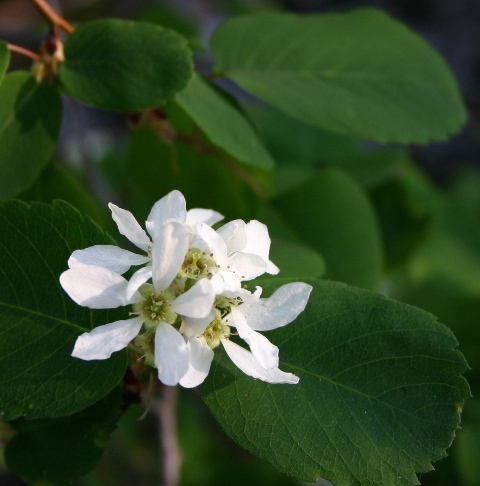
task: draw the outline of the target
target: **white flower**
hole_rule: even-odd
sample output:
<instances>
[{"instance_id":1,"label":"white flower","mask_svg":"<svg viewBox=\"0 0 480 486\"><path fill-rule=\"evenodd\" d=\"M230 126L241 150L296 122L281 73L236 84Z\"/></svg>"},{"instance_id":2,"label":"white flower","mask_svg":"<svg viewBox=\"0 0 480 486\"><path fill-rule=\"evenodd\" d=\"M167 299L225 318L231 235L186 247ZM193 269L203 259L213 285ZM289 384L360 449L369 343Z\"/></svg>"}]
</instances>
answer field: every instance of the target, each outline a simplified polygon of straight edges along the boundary
<instances>
[{"instance_id":1,"label":"white flower","mask_svg":"<svg viewBox=\"0 0 480 486\"><path fill-rule=\"evenodd\" d=\"M294 320L304 309L307 303L312 287L306 283L297 282L283 285L273 293L271 297L264 299L258 299L261 290L253 295L250 303L244 302L237 307L232 305L229 314L222 318L217 312L217 317L206 329L202 334L198 333L198 329L181 327L183 334L187 337L190 354L189 369L179 382L183 387L194 387L202 383L208 374L213 357L212 348L221 343L231 360L246 374L270 383L284 383L295 384L299 381L298 377L290 373L283 372L279 368L278 348L257 331L266 331L285 326ZM250 348L250 352L229 339L230 326L236 327L239 336L246 341Z\"/></svg>"},{"instance_id":2,"label":"white flower","mask_svg":"<svg viewBox=\"0 0 480 486\"><path fill-rule=\"evenodd\" d=\"M144 284L141 289L131 292L128 281L118 273L102 266L85 265L71 268L60 276L61 285L69 295L77 304L94 309L114 308L133 303L137 316L130 319L118 321L100 326L78 337L72 355L85 360L106 359L114 352L124 348L138 335L144 324L147 332L143 335L143 345L151 345L153 358L150 364L158 369L159 378L165 385L176 385L188 370L189 362L189 351L182 335L171 325L177 320L177 315L187 319L204 319L211 314L215 294L213 284L207 279L198 280L191 288L177 296L169 287L176 276L182 264L190 242L191 232L187 226L175 220L169 219L153 231L155 238L151 251L151 269L150 274L153 284Z\"/></svg>"},{"instance_id":3,"label":"white flower","mask_svg":"<svg viewBox=\"0 0 480 486\"><path fill-rule=\"evenodd\" d=\"M206 379L214 356L213 349L221 344L234 363L248 375L270 383L298 383L298 376L279 370L279 349L259 332L278 328L291 322L305 309L312 287L300 282L283 285L270 298L262 299L260 286L252 293L242 286L241 282L251 280L265 273L276 274L280 271L269 259L270 239L266 225L256 221L234 220L216 231L210 226L223 218L218 212L199 208L187 211L184 197L179 191L173 191L153 205L146 223L146 232L142 229L131 213L111 204L112 216L120 232L145 253L141 255L110 245L98 245L73 252L68 262L70 268L60 276L60 283L68 294L77 304L94 309L104 309L133 305L132 318L99 326L77 337L72 356L85 360L106 359L134 341L134 348L146 365L157 368L159 379L166 385L198 386ZM232 326L248 346L249 351L230 340ZM122 275L133 265L142 265L128 281Z\"/></svg>"},{"instance_id":4,"label":"white flower","mask_svg":"<svg viewBox=\"0 0 480 486\"><path fill-rule=\"evenodd\" d=\"M218 267L213 271L222 277L225 283L230 287L237 288L241 286L241 281L251 280L265 273L276 274L280 271L269 259L269 251L271 242L267 228L264 224L254 220L247 223L241 220L234 220L224 225L216 231L208 225L200 223L196 228L197 236L193 242L194 246L206 251L210 252Z\"/></svg>"},{"instance_id":5,"label":"white flower","mask_svg":"<svg viewBox=\"0 0 480 486\"><path fill-rule=\"evenodd\" d=\"M176 222L187 227L193 236L195 232L195 228L198 224L211 225L223 219L222 215L216 211L199 208L195 208L187 211L185 198L179 191L174 190L155 203L146 221L146 227L151 239L138 223L131 213L110 203L109 207L112 212L112 217L116 223L121 234L125 236L136 246L144 251L147 255L139 255L112 245L97 245L81 250L75 250L68 261L69 268L75 268L89 266L100 266L122 275L133 265L139 265L150 263L152 249L155 245L163 247L165 243L156 243L157 239L166 236L160 230L166 222ZM142 268L131 276L127 290L127 294L130 299L136 290L152 276L152 267L149 265ZM168 280L171 275L166 273L164 268L156 267L157 277L160 273ZM165 265L169 265L166 256L159 262Z\"/></svg>"}]
</instances>

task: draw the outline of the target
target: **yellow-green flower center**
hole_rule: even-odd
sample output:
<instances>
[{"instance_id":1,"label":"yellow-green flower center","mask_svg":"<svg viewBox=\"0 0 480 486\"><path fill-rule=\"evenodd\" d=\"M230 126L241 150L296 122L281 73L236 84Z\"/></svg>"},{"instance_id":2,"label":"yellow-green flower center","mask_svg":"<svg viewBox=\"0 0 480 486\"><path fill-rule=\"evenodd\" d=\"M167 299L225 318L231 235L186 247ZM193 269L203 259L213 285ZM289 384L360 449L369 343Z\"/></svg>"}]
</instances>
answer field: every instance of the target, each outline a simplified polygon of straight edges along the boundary
<instances>
[{"instance_id":1,"label":"yellow-green flower center","mask_svg":"<svg viewBox=\"0 0 480 486\"><path fill-rule=\"evenodd\" d=\"M146 330L154 330L160 322L165 322L170 324L174 324L178 316L171 308L170 304L176 296L174 291L171 288L158 293L154 291L153 286L146 286L142 289L143 299L134 305L134 311L143 317Z\"/></svg>"},{"instance_id":2,"label":"yellow-green flower center","mask_svg":"<svg viewBox=\"0 0 480 486\"><path fill-rule=\"evenodd\" d=\"M223 323L220 311L217 309L215 318L209 325L203 333L203 337L210 348L213 349L219 345L221 338L228 338L230 335L230 327Z\"/></svg>"},{"instance_id":3,"label":"yellow-green flower center","mask_svg":"<svg viewBox=\"0 0 480 486\"><path fill-rule=\"evenodd\" d=\"M194 248L188 251L185 257L184 262L178 276L197 280L211 276L210 269L216 266L215 261L211 257L212 255L207 254L198 249Z\"/></svg>"}]
</instances>

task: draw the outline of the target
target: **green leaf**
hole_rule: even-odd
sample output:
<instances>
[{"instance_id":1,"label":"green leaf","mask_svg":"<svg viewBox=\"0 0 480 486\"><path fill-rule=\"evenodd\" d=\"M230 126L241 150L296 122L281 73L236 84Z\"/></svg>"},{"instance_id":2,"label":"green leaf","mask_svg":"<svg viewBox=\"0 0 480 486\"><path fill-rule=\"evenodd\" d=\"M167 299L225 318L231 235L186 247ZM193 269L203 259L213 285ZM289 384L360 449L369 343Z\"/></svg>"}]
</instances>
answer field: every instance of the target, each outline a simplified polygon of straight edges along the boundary
<instances>
[{"instance_id":1,"label":"green leaf","mask_svg":"<svg viewBox=\"0 0 480 486\"><path fill-rule=\"evenodd\" d=\"M230 104L205 81L201 77L194 75L185 90L176 95L175 100L179 105L199 126L213 143L224 150L232 156L245 164L264 169L273 169L274 161L261 143L256 132L243 115Z\"/></svg>"},{"instance_id":2,"label":"green leaf","mask_svg":"<svg viewBox=\"0 0 480 486\"><path fill-rule=\"evenodd\" d=\"M319 164L331 164L339 161L348 160L358 155L361 148L359 139L349 136L342 135L302 122L297 118L293 118L284 112L263 106L247 104L245 108L248 115L261 134L266 146L277 162L285 162L291 165L313 168Z\"/></svg>"},{"instance_id":3,"label":"green leaf","mask_svg":"<svg viewBox=\"0 0 480 486\"><path fill-rule=\"evenodd\" d=\"M332 282L313 281L314 288L307 308L293 324L269 333L267 337L280 347L280 369L297 374L300 379L299 385L273 385L247 377L231 363L225 353L218 350L207 381L199 389L205 401L228 434L243 447L269 462L281 471L311 483L321 476L339 485L406 485L419 484L416 474L432 470L431 462L444 457L457 431L463 402L469 395L468 385L461 375L468 367L462 355L455 349L457 342L452 333L431 315L421 310L386 298L378 294ZM263 286L268 290L273 290L272 283Z\"/></svg>"},{"instance_id":4,"label":"green leaf","mask_svg":"<svg viewBox=\"0 0 480 486\"><path fill-rule=\"evenodd\" d=\"M52 420L30 420L20 419L10 424L17 430L17 434L8 444L5 451L5 458L8 468L32 485L53 486L69 486L73 480L86 474L93 469L103 454L103 445L110 434L115 428L120 415L120 389L115 389L113 392L92 406L76 414Z\"/></svg>"},{"instance_id":5,"label":"green leaf","mask_svg":"<svg viewBox=\"0 0 480 486\"><path fill-rule=\"evenodd\" d=\"M38 84L30 73L18 71L6 75L0 88L0 201L14 197L31 185L49 161L56 146L61 123L62 108L60 96L56 89L46 84Z\"/></svg>"},{"instance_id":6,"label":"green leaf","mask_svg":"<svg viewBox=\"0 0 480 486\"><path fill-rule=\"evenodd\" d=\"M61 199L72 205L82 213L90 217L99 224L103 223L99 210L89 194L85 190L76 179L66 172L63 168L56 164L48 164L40 176L31 187L17 197L25 202L36 201L51 203L56 199Z\"/></svg>"},{"instance_id":7,"label":"green leaf","mask_svg":"<svg viewBox=\"0 0 480 486\"><path fill-rule=\"evenodd\" d=\"M325 273L325 262L321 255L317 252L305 245L297 242L282 238L272 237L270 253L270 258L280 269L280 274L282 278L300 279L319 277ZM265 279L278 279L278 276L265 274L260 278Z\"/></svg>"},{"instance_id":8,"label":"green leaf","mask_svg":"<svg viewBox=\"0 0 480 486\"><path fill-rule=\"evenodd\" d=\"M230 77L242 87L277 108L303 121L329 130L384 142L423 143L433 140L442 140L459 129L466 120L466 113L454 78L440 55L416 34L384 13L373 9L358 9L348 13L301 16L278 13L265 13L235 18L224 23L212 36L211 47L216 63L216 70Z\"/></svg>"},{"instance_id":9,"label":"green leaf","mask_svg":"<svg viewBox=\"0 0 480 486\"><path fill-rule=\"evenodd\" d=\"M52 206L41 203L6 202L0 205L0 336L0 409L5 419L10 420L23 415L28 419L55 417L71 414L90 406L110 392L121 380L127 363L125 351L117 352L108 360L86 362L70 356L77 336L99 325L125 318L124 308L102 311L93 311L75 304L62 289L58 277L67 268L67 261L73 250L97 244L114 244L113 240L102 232L97 225L63 201L57 201Z\"/></svg>"},{"instance_id":10,"label":"green leaf","mask_svg":"<svg viewBox=\"0 0 480 486\"><path fill-rule=\"evenodd\" d=\"M6 43L2 41L0 41L0 85L1 83L4 75L8 67L10 60L10 52Z\"/></svg>"},{"instance_id":11,"label":"green leaf","mask_svg":"<svg viewBox=\"0 0 480 486\"><path fill-rule=\"evenodd\" d=\"M352 285L375 289L379 281L382 262L382 247L380 233L373 208L361 187L349 176L335 169L328 169L317 174L306 182L272 200L272 204L283 218L296 232L303 242L322 254L326 263L326 278L342 281Z\"/></svg>"},{"instance_id":12,"label":"green leaf","mask_svg":"<svg viewBox=\"0 0 480 486\"><path fill-rule=\"evenodd\" d=\"M431 215L415 202L406 189L398 180L391 180L375 188L371 193L372 201L379 219L385 251L385 262L387 268L392 268L404 263L407 259L427 237L431 224Z\"/></svg>"},{"instance_id":13,"label":"green leaf","mask_svg":"<svg viewBox=\"0 0 480 486\"><path fill-rule=\"evenodd\" d=\"M184 38L174 31L149 23L109 19L88 22L78 26L65 42L65 52L66 62L60 67L60 78L69 93L87 105L114 111L136 111L162 105L185 87L192 74L191 53Z\"/></svg>"},{"instance_id":14,"label":"green leaf","mask_svg":"<svg viewBox=\"0 0 480 486\"><path fill-rule=\"evenodd\" d=\"M211 155L195 151L193 147L180 142L168 145L153 131L145 127L133 133L128 150L127 159L127 164L132 178L142 190L149 199L149 206L172 190L177 188L184 194L189 208L197 207L210 208L215 208L225 215L226 219L242 218L247 220L253 217L258 200L252 192L240 178L235 176L233 172L219 159Z\"/></svg>"}]
</instances>

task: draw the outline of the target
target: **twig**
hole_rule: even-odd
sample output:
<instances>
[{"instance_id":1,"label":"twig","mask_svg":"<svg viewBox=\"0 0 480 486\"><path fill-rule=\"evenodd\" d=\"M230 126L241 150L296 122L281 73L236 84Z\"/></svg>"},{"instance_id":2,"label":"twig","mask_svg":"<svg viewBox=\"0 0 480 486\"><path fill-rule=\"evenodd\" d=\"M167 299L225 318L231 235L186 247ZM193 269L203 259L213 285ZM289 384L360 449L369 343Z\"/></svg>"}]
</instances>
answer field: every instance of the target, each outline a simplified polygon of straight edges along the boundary
<instances>
[{"instance_id":1,"label":"twig","mask_svg":"<svg viewBox=\"0 0 480 486\"><path fill-rule=\"evenodd\" d=\"M31 0L44 16L52 25L56 25L62 29L68 34L72 34L74 31L74 27L65 19L61 16L44 0Z\"/></svg>"},{"instance_id":2,"label":"twig","mask_svg":"<svg viewBox=\"0 0 480 486\"><path fill-rule=\"evenodd\" d=\"M38 54L30 50L17 45L8 43L7 46L10 51L15 52L30 58L36 61L40 61L42 57Z\"/></svg>"},{"instance_id":3,"label":"twig","mask_svg":"<svg viewBox=\"0 0 480 486\"><path fill-rule=\"evenodd\" d=\"M157 401L152 405L152 409L156 415L159 423L159 438L161 442L162 458L162 464L163 486L178 486L180 483L180 470L182 459L177 437L177 413L178 387L174 386L165 386L162 391L163 395L161 399Z\"/></svg>"}]
</instances>

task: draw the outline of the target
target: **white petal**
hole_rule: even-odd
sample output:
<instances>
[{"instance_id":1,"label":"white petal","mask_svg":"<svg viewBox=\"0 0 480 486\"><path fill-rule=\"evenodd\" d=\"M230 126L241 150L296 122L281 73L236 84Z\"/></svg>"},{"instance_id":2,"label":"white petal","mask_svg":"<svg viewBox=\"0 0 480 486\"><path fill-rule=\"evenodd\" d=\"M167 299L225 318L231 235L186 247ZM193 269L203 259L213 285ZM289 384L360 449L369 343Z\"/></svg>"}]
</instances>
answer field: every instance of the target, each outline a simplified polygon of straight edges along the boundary
<instances>
[{"instance_id":1,"label":"white petal","mask_svg":"<svg viewBox=\"0 0 480 486\"><path fill-rule=\"evenodd\" d=\"M210 280L213 286L216 295L221 295L230 298L240 297L243 302L252 303L258 301L260 297L262 292L262 288L257 286L255 292L253 293L246 289L241 287L241 284L239 280L235 281L235 285L231 285L225 282L223 278L225 274L229 274L231 272L219 272L214 274Z\"/></svg>"},{"instance_id":2,"label":"white petal","mask_svg":"<svg viewBox=\"0 0 480 486\"><path fill-rule=\"evenodd\" d=\"M101 360L109 358L113 352L118 351L127 347L131 340L135 338L139 332L144 320L140 317L118 321L97 327L88 333L84 333L77 338L73 351L71 356L85 360Z\"/></svg>"},{"instance_id":3,"label":"white petal","mask_svg":"<svg viewBox=\"0 0 480 486\"><path fill-rule=\"evenodd\" d=\"M253 377L269 383L288 384L295 384L299 382L299 378L295 375L281 371L279 368L274 368L270 370L265 370L250 352L229 340L225 339L221 339L224 348L230 358L236 366L246 374Z\"/></svg>"},{"instance_id":4,"label":"white petal","mask_svg":"<svg viewBox=\"0 0 480 486\"><path fill-rule=\"evenodd\" d=\"M239 310L243 313L250 327L255 330L260 331L265 331L284 326L295 320L298 315L303 311L308 301L309 296L312 289L310 285L300 282L295 282L284 285L275 291L272 296L266 299L261 299L257 302L250 305L247 303L239 305Z\"/></svg>"},{"instance_id":5,"label":"white petal","mask_svg":"<svg viewBox=\"0 0 480 486\"><path fill-rule=\"evenodd\" d=\"M191 338L199 336L203 333L209 324L214 320L215 316L215 310L212 305L210 312L206 317L202 318L195 318L183 316L182 323L180 329L180 333L186 337Z\"/></svg>"},{"instance_id":6,"label":"white petal","mask_svg":"<svg viewBox=\"0 0 480 486\"><path fill-rule=\"evenodd\" d=\"M130 212L120 208L110 202L108 205L112 212L112 219L116 222L119 232L124 235L134 244L139 248L147 252L151 244L151 242L146 233L140 226L134 217Z\"/></svg>"},{"instance_id":7,"label":"white petal","mask_svg":"<svg viewBox=\"0 0 480 486\"><path fill-rule=\"evenodd\" d=\"M171 283L176 276L183 262L189 246L190 238L190 231L184 224L173 221L168 223L164 223L158 232L153 244L152 251L152 277L154 288L158 291L166 289Z\"/></svg>"},{"instance_id":8,"label":"white petal","mask_svg":"<svg viewBox=\"0 0 480 486\"><path fill-rule=\"evenodd\" d=\"M228 255L230 255L238 251L242 251L245 247L247 243L247 236L245 231L246 225L243 220L234 220L220 227L217 231L224 241L227 247Z\"/></svg>"},{"instance_id":9,"label":"white petal","mask_svg":"<svg viewBox=\"0 0 480 486\"><path fill-rule=\"evenodd\" d=\"M60 282L63 288L68 294L77 304L94 309L102 309L115 308L133 302L126 297L127 280L120 275L105 268L101 267L88 266L86 267L73 268L64 272L60 277Z\"/></svg>"},{"instance_id":10,"label":"white petal","mask_svg":"<svg viewBox=\"0 0 480 486\"><path fill-rule=\"evenodd\" d=\"M180 385L186 388L192 388L202 384L208 374L214 354L211 348L201 343L199 339L193 338L188 341L187 345L190 355L190 360L189 367L187 372L180 381Z\"/></svg>"},{"instance_id":11,"label":"white petal","mask_svg":"<svg viewBox=\"0 0 480 486\"><path fill-rule=\"evenodd\" d=\"M164 323L160 323L156 329L155 338L155 344L154 359L160 381L166 385L173 386L177 384L187 371L189 366L189 352L184 339L178 331L169 324Z\"/></svg>"},{"instance_id":12,"label":"white petal","mask_svg":"<svg viewBox=\"0 0 480 486\"><path fill-rule=\"evenodd\" d=\"M204 223L210 226L216 223L224 218L223 215L213 210L204 209L200 208L195 208L188 211L187 212L185 224L192 227L199 223Z\"/></svg>"},{"instance_id":13,"label":"white petal","mask_svg":"<svg viewBox=\"0 0 480 486\"><path fill-rule=\"evenodd\" d=\"M210 314L215 297L214 287L208 279L201 279L191 288L186 292L175 299L171 304L172 310L179 315L196 318L203 318Z\"/></svg>"},{"instance_id":14,"label":"white petal","mask_svg":"<svg viewBox=\"0 0 480 486\"><path fill-rule=\"evenodd\" d=\"M227 248L224 241L218 233L212 228L206 224L200 223L194 228L199 238L201 238L207 246L209 250L213 255L212 257L218 265L222 266L226 265L228 259L227 256Z\"/></svg>"},{"instance_id":15,"label":"white petal","mask_svg":"<svg viewBox=\"0 0 480 486\"><path fill-rule=\"evenodd\" d=\"M217 275L221 277L224 283L226 289L227 288L231 288L229 289L237 288L241 288L241 281L239 277L234 273L229 270L217 269L213 269L214 273L214 275Z\"/></svg>"},{"instance_id":16,"label":"white petal","mask_svg":"<svg viewBox=\"0 0 480 486\"><path fill-rule=\"evenodd\" d=\"M274 263L269 260L268 263L267 267L266 272L267 273L274 275L277 275L280 271L279 267L277 267Z\"/></svg>"},{"instance_id":17,"label":"white petal","mask_svg":"<svg viewBox=\"0 0 480 486\"><path fill-rule=\"evenodd\" d=\"M68 261L69 268L74 268L88 266L100 266L121 274L125 273L132 265L140 265L148 262L151 258L125 250L113 245L96 245L85 249L74 251Z\"/></svg>"},{"instance_id":18,"label":"white petal","mask_svg":"<svg viewBox=\"0 0 480 486\"><path fill-rule=\"evenodd\" d=\"M259 300L262 293L262 287L258 286L257 286L255 291L253 293L249 292L247 293L249 294L243 294L243 293L239 295L243 302L248 304L252 304L258 301Z\"/></svg>"},{"instance_id":19,"label":"white petal","mask_svg":"<svg viewBox=\"0 0 480 486\"><path fill-rule=\"evenodd\" d=\"M155 203L151 210L146 222L146 228L154 241L161 227L165 222L174 221L185 223L187 213L186 210L186 202L182 193L177 190L174 190Z\"/></svg>"},{"instance_id":20,"label":"white petal","mask_svg":"<svg viewBox=\"0 0 480 486\"><path fill-rule=\"evenodd\" d=\"M253 253L237 252L229 259L227 267L230 271L234 272L241 280L251 280L265 273L267 269L268 263L263 258L258 255Z\"/></svg>"},{"instance_id":21,"label":"white petal","mask_svg":"<svg viewBox=\"0 0 480 486\"><path fill-rule=\"evenodd\" d=\"M279 359L278 355L279 353L278 347L273 344L264 336L250 328L247 323L243 314L236 308L232 306L230 315L233 319L234 325L236 328L240 337L246 341L249 346L252 353L262 367L268 370L278 367ZM228 319L229 315L225 318Z\"/></svg>"},{"instance_id":22,"label":"white petal","mask_svg":"<svg viewBox=\"0 0 480 486\"><path fill-rule=\"evenodd\" d=\"M152 275L152 266L147 266L140 269L133 274L128 283L126 291L126 295L127 299L131 300L135 295L140 286L150 279ZM142 298L139 294L135 300L138 301Z\"/></svg>"},{"instance_id":23,"label":"white petal","mask_svg":"<svg viewBox=\"0 0 480 486\"><path fill-rule=\"evenodd\" d=\"M255 220L251 220L246 226L247 242L245 247L242 251L245 253L252 253L261 257L266 262L267 266L265 271L271 274L278 274L279 270L277 266L272 263L269 259L269 254L271 242L266 225Z\"/></svg>"}]
</instances>

